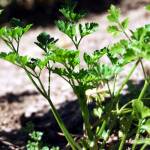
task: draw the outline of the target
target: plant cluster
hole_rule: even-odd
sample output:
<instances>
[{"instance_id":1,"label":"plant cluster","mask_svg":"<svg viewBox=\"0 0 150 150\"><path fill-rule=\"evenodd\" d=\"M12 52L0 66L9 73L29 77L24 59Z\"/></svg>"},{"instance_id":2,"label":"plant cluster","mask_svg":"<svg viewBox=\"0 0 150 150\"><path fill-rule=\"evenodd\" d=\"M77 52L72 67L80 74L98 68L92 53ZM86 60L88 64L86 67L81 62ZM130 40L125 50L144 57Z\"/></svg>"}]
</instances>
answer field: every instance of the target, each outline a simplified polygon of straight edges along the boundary
<instances>
[{"instance_id":1,"label":"plant cluster","mask_svg":"<svg viewBox=\"0 0 150 150\"><path fill-rule=\"evenodd\" d=\"M38 131L33 131L33 132L29 134L30 138L30 140L28 140L26 148L28 149L26 150L60 150L59 147L53 147L49 148L48 146L43 146L42 139L42 137L43 133Z\"/></svg>"},{"instance_id":2,"label":"plant cluster","mask_svg":"<svg viewBox=\"0 0 150 150\"><path fill-rule=\"evenodd\" d=\"M24 25L17 19L12 19L10 27L4 27L0 28L0 37L11 50L9 53L1 52L0 54L0 58L10 62L16 65L24 70L31 81L36 88L45 98L49 103L54 116L60 128L69 144L69 147L74 150L89 149L93 149L95 150L108 148L109 146L108 140L112 134L116 134L118 140L111 149L123 150L129 139L132 139L131 146L133 150L140 146L142 150L143 150L150 145L150 136L149 138L150 130L150 110L148 104L149 98L147 92L150 83L148 73L147 75L143 63L143 59L150 60L150 26L149 24L136 29L133 31L129 29L127 33L129 19L120 20L121 11L112 4L109 10L107 18L110 23L107 31L115 35L122 33L127 37L116 43L95 51L91 55L85 52L82 57L79 46L83 38L95 32L98 28L98 23L80 23L79 20L85 16L85 12L76 12L76 4L70 3L59 10L65 18L56 22L58 29L69 37L75 46L75 50L66 49L58 47L57 44L58 39L53 38L48 34L44 32L39 35L35 44L41 48L44 54L42 58L31 58L28 56L21 56L19 47L21 38L33 25ZM82 137L74 137L67 129L65 125L52 102L50 89L51 77L51 73L55 73L69 83L78 99L84 124L84 133ZM141 64L143 70L145 83L139 95L135 99L131 99L126 102L124 102L120 99L123 89L139 64ZM134 64L119 88L115 85L119 81L118 77L120 73L129 63ZM48 88L44 85L41 79L41 74L43 70L48 70ZM89 111L88 104L90 102L94 102L95 104L92 115L95 121L91 122L90 117L91 115ZM110 61L109 63L105 63L100 60L104 57L108 57ZM86 64L86 67L81 67L81 57ZM150 6L147 6L148 11L150 7ZM109 84L113 81L113 85ZM109 94L109 98L105 99ZM116 127L117 123L120 126ZM35 134L33 132L33 139Z\"/></svg>"}]
</instances>

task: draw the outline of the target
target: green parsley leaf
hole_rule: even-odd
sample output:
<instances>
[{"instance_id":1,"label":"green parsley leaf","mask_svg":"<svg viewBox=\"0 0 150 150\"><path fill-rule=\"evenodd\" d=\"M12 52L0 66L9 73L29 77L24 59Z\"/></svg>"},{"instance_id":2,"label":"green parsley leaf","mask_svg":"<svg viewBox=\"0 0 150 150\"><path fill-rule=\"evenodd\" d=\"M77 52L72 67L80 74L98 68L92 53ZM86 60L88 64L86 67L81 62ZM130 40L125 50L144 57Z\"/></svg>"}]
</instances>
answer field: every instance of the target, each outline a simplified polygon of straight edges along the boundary
<instances>
[{"instance_id":1,"label":"green parsley leaf","mask_svg":"<svg viewBox=\"0 0 150 150\"><path fill-rule=\"evenodd\" d=\"M111 22L115 22L116 24L119 20L120 14L120 8L119 10L116 6L112 5L111 4L109 11L108 9L108 14L107 19Z\"/></svg>"}]
</instances>

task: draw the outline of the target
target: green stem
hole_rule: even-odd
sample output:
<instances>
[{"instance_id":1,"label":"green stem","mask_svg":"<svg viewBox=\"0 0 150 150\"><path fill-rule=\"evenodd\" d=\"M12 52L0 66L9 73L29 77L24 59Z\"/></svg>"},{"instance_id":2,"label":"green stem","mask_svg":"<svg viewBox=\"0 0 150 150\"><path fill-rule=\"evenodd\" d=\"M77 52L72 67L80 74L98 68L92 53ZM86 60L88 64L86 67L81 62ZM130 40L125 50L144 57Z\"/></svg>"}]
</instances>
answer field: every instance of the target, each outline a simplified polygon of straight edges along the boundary
<instances>
[{"instance_id":1,"label":"green stem","mask_svg":"<svg viewBox=\"0 0 150 150\"><path fill-rule=\"evenodd\" d=\"M113 120L110 125L109 128L109 132L108 130L107 136L103 142L101 146L101 150L102 148L103 150L106 143L109 138L110 135L115 123L116 119L114 117Z\"/></svg>"},{"instance_id":2,"label":"green stem","mask_svg":"<svg viewBox=\"0 0 150 150\"><path fill-rule=\"evenodd\" d=\"M113 98L113 95L110 88L108 80L107 79L106 83L109 93L110 97Z\"/></svg>"},{"instance_id":3,"label":"green stem","mask_svg":"<svg viewBox=\"0 0 150 150\"><path fill-rule=\"evenodd\" d=\"M51 76L50 63L48 63L48 95L50 98L50 88Z\"/></svg>"},{"instance_id":4,"label":"green stem","mask_svg":"<svg viewBox=\"0 0 150 150\"><path fill-rule=\"evenodd\" d=\"M131 69L128 75L123 82L123 83L116 94L115 93L115 97L114 100L109 108L107 115L106 113L106 118L103 122L100 130L100 134L101 136L103 132L105 128L105 127L110 115L111 111L112 110L114 106L119 100L120 95L124 87L133 73L138 65L140 60L137 60L137 61Z\"/></svg>"},{"instance_id":5,"label":"green stem","mask_svg":"<svg viewBox=\"0 0 150 150\"><path fill-rule=\"evenodd\" d=\"M149 83L146 79L145 82L141 92L138 98L138 101L142 100L142 98L143 98L146 91L149 85Z\"/></svg>"},{"instance_id":6,"label":"green stem","mask_svg":"<svg viewBox=\"0 0 150 150\"><path fill-rule=\"evenodd\" d=\"M79 88L79 89L75 86L73 87L74 91L78 97L80 106L80 108L82 115L85 126L85 128L88 138L92 141L94 137L93 132L92 134L91 126L89 118L89 111L88 109L87 100L85 95L85 91ZM75 42L73 38L71 38L72 41L77 51L79 47L79 45L83 37L81 37L78 42ZM79 66L79 72L81 67L81 62ZM79 86L81 86L80 84L79 82Z\"/></svg>"},{"instance_id":7,"label":"green stem","mask_svg":"<svg viewBox=\"0 0 150 150\"><path fill-rule=\"evenodd\" d=\"M126 140L127 134L128 133L124 133L124 135L123 136L120 144L118 150L123 150L124 144Z\"/></svg>"},{"instance_id":8,"label":"green stem","mask_svg":"<svg viewBox=\"0 0 150 150\"><path fill-rule=\"evenodd\" d=\"M114 98L115 90L116 83L117 77L117 75L115 75L114 79L113 88L113 92L112 93L114 94L112 94Z\"/></svg>"},{"instance_id":9,"label":"green stem","mask_svg":"<svg viewBox=\"0 0 150 150\"><path fill-rule=\"evenodd\" d=\"M18 54L19 51L20 44L20 40L19 36L17 41L16 39L17 45L17 49L16 50Z\"/></svg>"},{"instance_id":10,"label":"green stem","mask_svg":"<svg viewBox=\"0 0 150 150\"><path fill-rule=\"evenodd\" d=\"M86 132L88 136L91 141L93 140L93 134L91 130L91 126L89 118L89 112L88 107L86 101L86 97L84 93L85 92L81 93L81 91L79 92L82 94L78 94L78 91L76 94L78 95L79 101L80 106L82 115L84 121L85 127Z\"/></svg>"},{"instance_id":11,"label":"green stem","mask_svg":"<svg viewBox=\"0 0 150 150\"><path fill-rule=\"evenodd\" d=\"M47 93L42 82L41 81L40 77L37 76L37 79L42 89L46 96Z\"/></svg>"},{"instance_id":12,"label":"green stem","mask_svg":"<svg viewBox=\"0 0 150 150\"><path fill-rule=\"evenodd\" d=\"M145 149L148 145L146 142L141 148L140 150L145 150Z\"/></svg>"},{"instance_id":13,"label":"green stem","mask_svg":"<svg viewBox=\"0 0 150 150\"><path fill-rule=\"evenodd\" d=\"M44 91L42 91L44 87L43 88L43 83L42 85L42 89L39 88L39 87L34 80L28 71L25 67L23 67L27 74L30 79L39 92L44 96L42 97L45 97L48 101L51 107L52 111L53 114L59 126L64 134L64 135L69 143L73 150L80 150L81 148L74 140L68 131L63 122L55 107L52 102L50 98L47 94L47 93L44 92L46 91L44 88ZM39 82L41 82L40 80L39 78Z\"/></svg>"},{"instance_id":14,"label":"green stem","mask_svg":"<svg viewBox=\"0 0 150 150\"><path fill-rule=\"evenodd\" d=\"M131 118L128 124L128 126L122 138L120 143L119 148L118 150L123 150L124 149L124 145L126 141L127 136L131 126L132 122L132 118Z\"/></svg>"},{"instance_id":15,"label":"green stem","mask_svg":"<svg viewBox=\"0 0 150 150\"><path fill-rule=\"evenodd\" d=\"M106 125L108 118L106 118L103 122L99 132L100 137L101 136L106 126Z\"/></svg>"},{"instance_id":16,"label":"green stem","mask_svg":"<svg viewBox=\"0 0 150 150\"><path fill-rule=\"evenodd\" d=\"M146 71L145 71L143 63L141 59L140 58L140 62L143 72L145 80L146 79L147 79Z\"/></svg>"},{"instance_id":17,"label":"green stem","mask_svg":"<svg viewBox=\"0 0 150 150\"><path fill-rule=\"evenodd\" d=\"M124 29L121 23L119 21L118 24L120 28L126 37L131 41L130 37L128 35Z\"/></svg>"},{"instance_id":18,"label":"green stem","mask_svg":"<svg viewBox=\"0 0 150 150\"><path fill-rule=\"evenodd\" d=\"M137 100L140 101L141 101L144 96L145 93L147 89L149 84L147 80L145 80L145 83L139 96ZM136 142L139 137L140 127L142 119L141 121L140 119L137 132L135 139L134 146L133 144L132 150L135 150L136 144ZM123 136L119 149L120 150L122 150L125 142L126 138L127 135L129 130L124 134L124 138ZM130 129L131 123L132 123L132 119L131 118L128 129Z\"/></svg>"},{"instance_id":19,"label":"green stem","mask_svg":"<svg viewBox=\"0 0 150 150\"><path fill-rule=\"evenodd\" d=\"M140 119L138 124L138 128L136 134L133 146L132 145L132 150L135 150L137 143L137 141L140 135L140 129L142 121L142 119Z\"/></svg>"},{"instance_id":20,"label":"green stem","mask_svg":"<svg viewBox=\"0 0 150 150\"><path fill-rule=\"evenodd\" d=\"M61 118L57 111L50 98L48 96L47 98L48 100L52 110L54 116L59 126L63 132L66 138L73 150L80 150L81 148L74 140L68 131Z\"/></svg>"},{"instance_id":21,"label":"green stem","mask_svg":"<svg viewBox=\"0 0 150 150\"><path fill-rule=\"evenodd\" d=\"M119 99L119 97L124 87L129 80L131 76L135 70L138 65L140 61L141 60L137 60L133 67L131 69L129 73L123 82L121 86L115 96L116 97L116 101L120 100Z\"/></svg>"},{"instance_id":22,"label":"green stem","mask_svg":"<svg viewBox=\"0 0 150 150\"><path fill-rule=\"evenodd\" d=\"M128 102L120 108L119 113L120 111L120 115L121 114L123 110L135 100L134 98L133 100L132 100Z\"/></svg>"},{"instance_id":23,"label":"green stem","mask_svg":"<svg viewBox=\"0 0 150 150\"><path fill-rule=\"evenodd\" d=\"M39 88L39 87L32 77L30 73L31 72L27 72L29 71L25 68L27 67L23 67L23 68L27 74L29 78L32 82L38 91L45 97L45 93L42 91L43 90Z\"/></svg>"},{"instance_id":24,"label":"green stem","mask_svg":"<svg viewBox=\"0 0 150 150\"><path fill-rule=\"evenodd\" d=\"M145 93L149 85L149 83L146 79L145 82L141 92L137 100L137 101L141 101L144 96ZM142 119L140 119L138 125L138 127L135 139L133 146L132 145L132 150L135 150L136 146L136 141L138 140L140 133L140 128L142 121Z\"/></svg>"},{"instance_id":25,"label":"green stem","mask_svg":"<svg viewBox=\"0 0 150 150\"><path fill-rule=\"evenodd\" d=\"M135 70L138 65L140 61L140 59L138 59L138 60L134 65L130 71L128 75L123 82L117 93L116 92L114 103L116 104L117 108L118 111L119 109L119 99L122 91L124 87L129 80L131 76Z\"/></svg>"}]
</instances>

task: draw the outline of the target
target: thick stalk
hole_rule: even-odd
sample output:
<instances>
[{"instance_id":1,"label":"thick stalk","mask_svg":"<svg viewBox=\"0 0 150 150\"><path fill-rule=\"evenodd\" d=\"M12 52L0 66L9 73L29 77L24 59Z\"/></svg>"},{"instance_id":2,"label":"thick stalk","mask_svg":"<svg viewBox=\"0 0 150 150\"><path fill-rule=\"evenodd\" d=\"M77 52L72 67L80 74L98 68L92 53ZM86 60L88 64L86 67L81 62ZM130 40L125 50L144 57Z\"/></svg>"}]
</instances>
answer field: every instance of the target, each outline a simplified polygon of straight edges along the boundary
<instances>
[{"instance_id":1,"label":"thick stalk","mask_svg":"<svg viewBox=\"0 0 150 150\"><path fill-rule=\"evenodd\" d=\"M88 136L91 141L93 140L93 134L91 130L91 127L89 117L89 112L88 107L86 101L86 97L84 93L85 93L84 90L82 94L81 91L80 92L81 94L77 93L78 99L79 97L79 102L81 111L85 126L85 129Z\"/></svg>"},{"instance_id":2,"label":"thick stalk","mask_svg":"<svg viewBox=\"0 0 150 150\"><path fill-rule=\"evenodd\" d=\"M85 128L88 138L92 141L94 137L93 132L92 134L91 126L89 118L90 118L89 116L89 112L88 108L87 101L85 93L85 91L80 88L79 89L75 87L74 86L74 91L76 94L79 100L80 108L82 115L85 126ZM82 36L78 42L75 42L71 37L72 42L73 42L76 49L77 50L79 49L79 45L82 39ZM81 62L80 60L79 71L80 71L81 66ZM81 86L80 84L79 82L79 86Z\"/></svg>"},{"instance_id":3,"label":"thick stalk","mask_svg":"<svg viewBox=\"0 0 150 150\"><path fill-rule=\"evenodd\" d=\"M74 140L68 131L63 122L55 107L52 102L50 98L48 96L47 98L48 100L52 110L54 116L59 126L64 134L64 135L69 143L73 150L80 150L81 148Z\"/></svg>"}]
</instances>

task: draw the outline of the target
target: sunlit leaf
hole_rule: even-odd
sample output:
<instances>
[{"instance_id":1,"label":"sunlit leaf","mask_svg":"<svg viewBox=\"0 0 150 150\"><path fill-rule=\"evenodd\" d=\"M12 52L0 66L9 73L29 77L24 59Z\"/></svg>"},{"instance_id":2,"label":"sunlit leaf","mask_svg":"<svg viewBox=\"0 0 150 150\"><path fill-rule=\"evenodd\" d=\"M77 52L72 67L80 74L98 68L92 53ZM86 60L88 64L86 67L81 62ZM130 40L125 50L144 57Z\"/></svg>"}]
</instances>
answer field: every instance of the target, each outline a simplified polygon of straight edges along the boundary
<instances>
[{"instance_id":1,"label":"sunlit leaf","mask_svg":"<svg viewBox=\"0 0 150 150\"><path fill-rule=\"evenodd\" d=\"M126 19L124 19L121 23L122 26L124 30L128 28L129 20L127 17Z\"/></svg>"},{"instance_id":2,"label":"sunlit leaf","mask_svg":"<svg viewBox=\"0 0 150 150\"><path fill-rule=\"evenodd\" d=\"M83 37L90 34L94 32L98 29L98 24L96 23L87 23L83 24L79 24L79 30L81 37Z\"/></svg>"},{"instance_id":3,"label":"sunlit leaf","mask_svg":"<svg viewBox=\"0 0 150 150\"><path fill-rule=\"evenodd\" d=\"M138 119L143 119L149 117L150 117L150 109L148 107L144 106L143 102L139 100L137 100L133 101L133 104L132 104L135 117Z\"/></svg>"},{"instance_id":4,"label":"sunlit leaf","mask_svg":"<svg viewBox=\"0 0 150 150\"><path fill-rule=\"evenodd\" d=\"M111 22L118 22L119 21L120 13L120 8L119 10L116 6L112 5L111 4L109 11L108 9L108 14L107 19Z\"/></svg>"},{"instance_id":5,"label":"sunlit leaf","mask_svg":"<svg viewBox=\"0 0 150 150\"><path fill-rule=\"evenodd\" d=\"M67 35L72 38L76 35L76 25L71 23L60 20L56 22L56 24L60 31L61 31Z\"/></svg>"},{"instance_id":6,"label":"sunlit leaf","mask_svg":"<svg viewBox=\"0 0 150 150\"><path fill-rule=\"evenodd\" d=\"M120 34L120 31L118 27L114 25L110 26L108 26L107 31L113 35L115 36Z\"/></svg>"}]
</instances>

